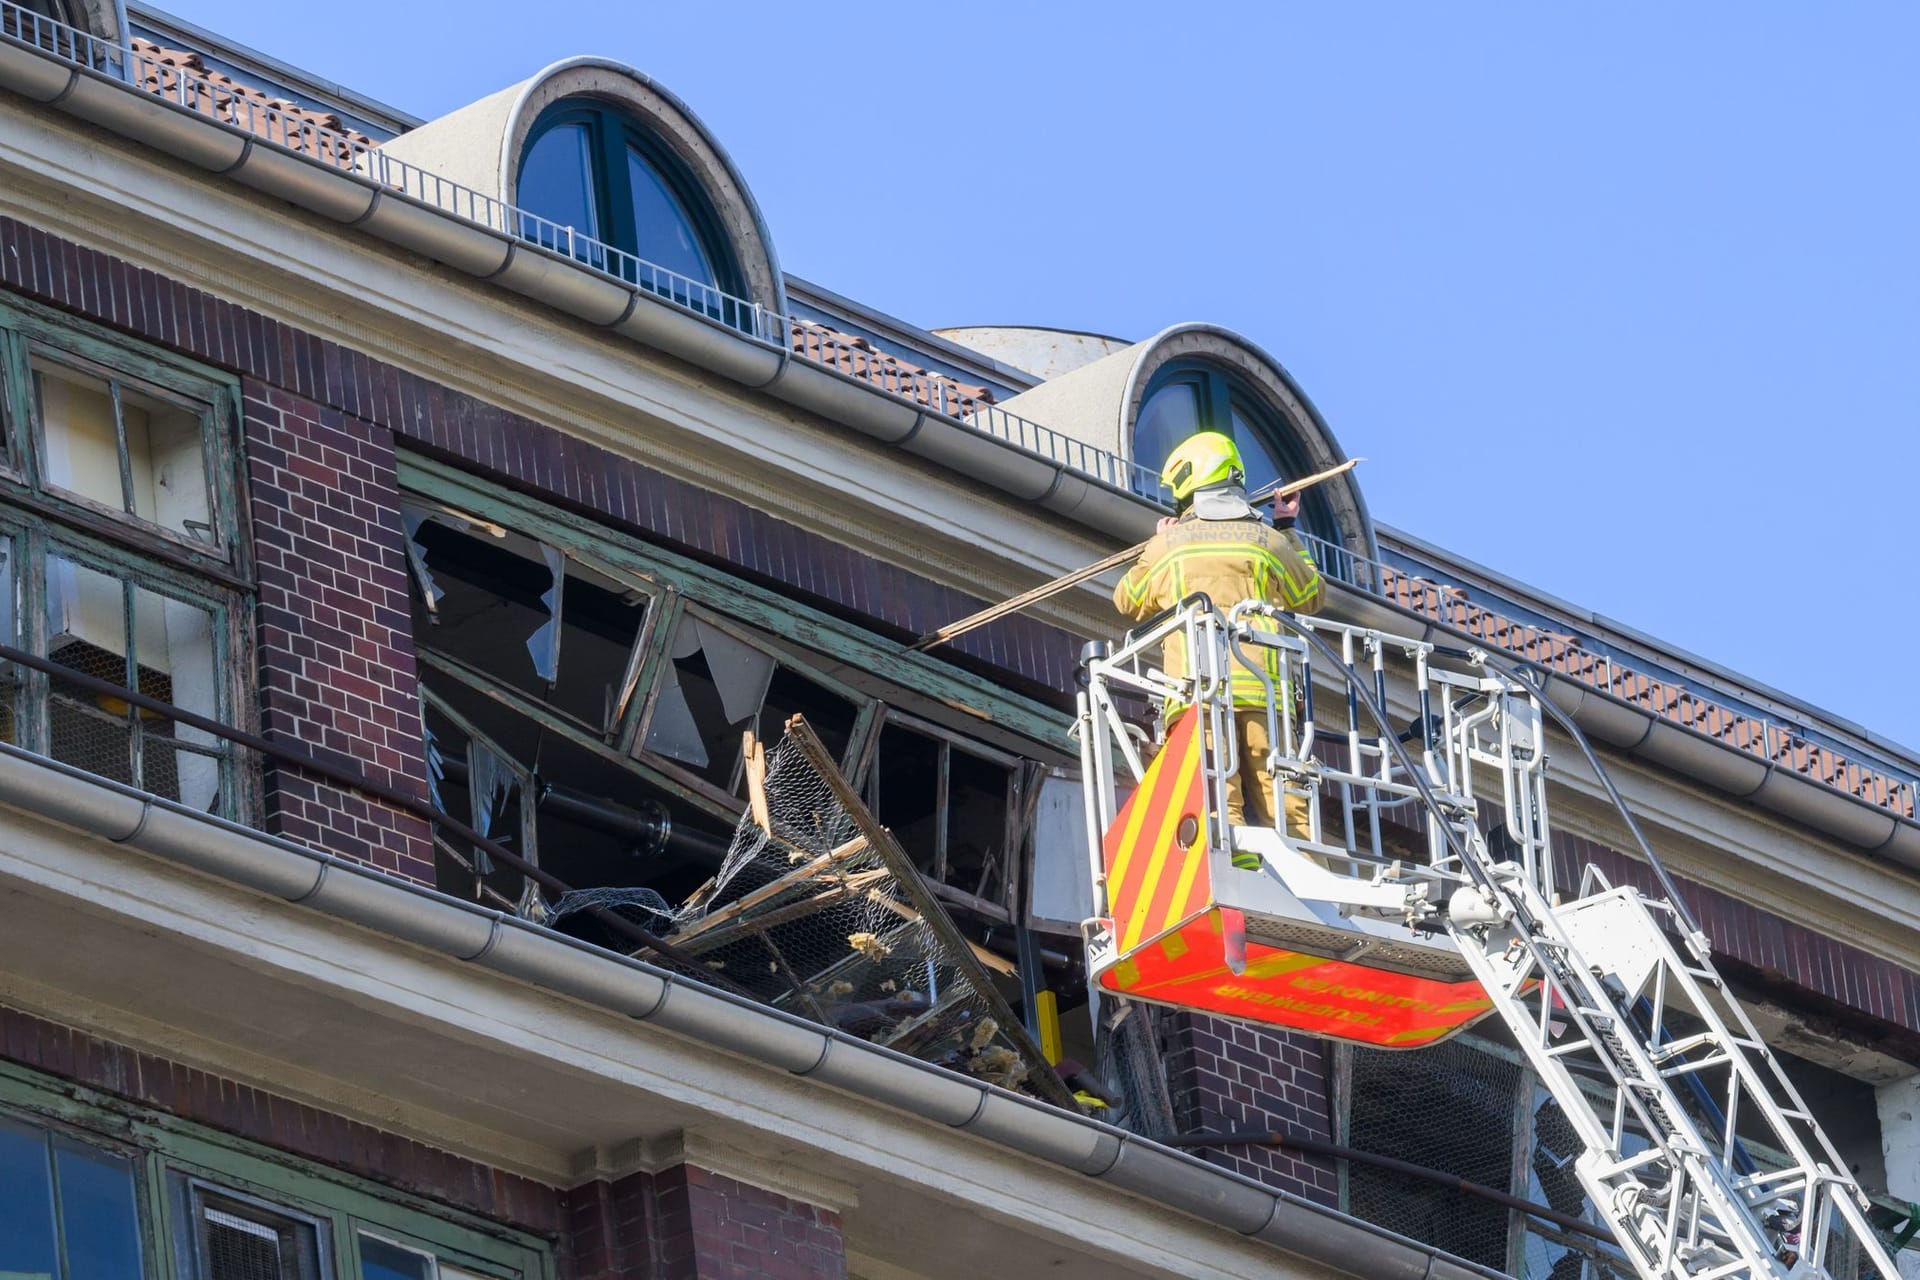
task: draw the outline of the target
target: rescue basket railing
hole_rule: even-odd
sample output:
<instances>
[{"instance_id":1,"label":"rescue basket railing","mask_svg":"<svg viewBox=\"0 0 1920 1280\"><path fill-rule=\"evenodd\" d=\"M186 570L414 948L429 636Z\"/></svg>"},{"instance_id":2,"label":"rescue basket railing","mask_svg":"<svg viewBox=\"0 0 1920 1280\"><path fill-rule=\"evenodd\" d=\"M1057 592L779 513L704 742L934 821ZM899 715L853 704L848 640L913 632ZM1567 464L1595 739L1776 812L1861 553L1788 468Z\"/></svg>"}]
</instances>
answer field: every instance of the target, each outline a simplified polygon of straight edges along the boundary
<instances>
[{"instance_id":1,"label":"rescue basket railing","mask_svg":"<svg viewBox=\"0 0 1920 1280\"><path fill-rule=\"evenodd\" d=\"M1710 960L1710 948L1617 792L1608 785L1668 900L1613 886L1589 866L1571 902L1556 893L1549 814L1547 714L1565 727L1604 782L1599 758L1522 670L1492 663L1487 655L1245 602L1226 615L1197 598L1150 622L1113 652L1087 651L1080 731L1087 779L1096 912L1107 910L1107 858L1131 900L1127 919L1089 919L1089 968L1102 988L1134 998L1207 1009L1385 1047L1448 1034L1466 1022L1423 1021L1378 1039L1377 1020L1299 992L1328 992L1438 1015L1463 1006L1367 983L1366 973L1438 976L1455 962L1507 1028L1580 1137L1576 1176L1635 1268L1646 1280L1895 1276L1867 1213L1872 1204ZM1201 758L1210 830L1259 860L1204 858L1165 843L1186 775L1146 762L1112 695L1117 687L1178 711L1185 758ZM1232 758L1233 716L1259 688L1272 748L1262 767L1276 816L1293 795L1309 800L1304 822L1280 817L1274 830L1227 825L1219 783ZM1159 820L1155 844L1142 843L1148 825L1130 818L1113 845L1117 761ZM1177 680L1151 664L1155 643L1180 638L1192 674ZM1152 870L1179 857L1181 885L1210 875L1197 917L1192 895ZM1405 844L1409 813L1424 825L1424 846ZM1747 1149L1748 1139L1782 1157L1763 1166ZM1334 839L1321 825L1325 807L1340 814ZM1203 948L1201 968L1170 969ZM1260 889L1270 878L1294 897Z\"/></svg>"}]
</instances>

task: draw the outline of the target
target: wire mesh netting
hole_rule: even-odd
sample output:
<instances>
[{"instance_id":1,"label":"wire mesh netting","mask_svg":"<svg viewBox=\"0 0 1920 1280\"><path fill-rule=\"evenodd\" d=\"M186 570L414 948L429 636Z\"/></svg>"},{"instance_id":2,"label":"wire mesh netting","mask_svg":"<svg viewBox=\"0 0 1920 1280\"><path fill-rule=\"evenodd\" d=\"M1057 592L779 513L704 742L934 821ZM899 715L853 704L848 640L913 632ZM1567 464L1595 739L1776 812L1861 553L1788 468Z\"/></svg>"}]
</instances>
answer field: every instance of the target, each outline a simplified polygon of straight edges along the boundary
<instances>
[{"instance_id":1,"label":"wire mesh netting","mask_svg":"<svg viewBox=\"0 0 1920 1280\"><path fill-rule=\"evenodd\" d=\"M1386 1155L1507 1191L1513 1182L1521 1066L1458 1039L1414 1053L1353 1049L1347 1143L1356 1149ZM1348 1208L1357 1216L1496 1270L1507 1269L1511 1211L1482 1198L1407 1175L1354 1163L1347 1174Z\"/></svg>"},{"instance_id":2,"label":"wire mesh netting","mask_svg":"<svg viewBox=\"0 0 1920 1280\"><path fill-rule=\"evenodd\" d=\"M646 888L570 892L553 905L552 923L590 906L611 909L638 925L663 934L682 955L734 986L776 1008L990 1083L1071 1106L1070 1096L1010 1010L964 938L940 909L892 838L870 818L842 781L839 791L807 755L791 728L767 757L762 797L741 818L719 873L676 908Z\"/></svg>"}]
</instances>

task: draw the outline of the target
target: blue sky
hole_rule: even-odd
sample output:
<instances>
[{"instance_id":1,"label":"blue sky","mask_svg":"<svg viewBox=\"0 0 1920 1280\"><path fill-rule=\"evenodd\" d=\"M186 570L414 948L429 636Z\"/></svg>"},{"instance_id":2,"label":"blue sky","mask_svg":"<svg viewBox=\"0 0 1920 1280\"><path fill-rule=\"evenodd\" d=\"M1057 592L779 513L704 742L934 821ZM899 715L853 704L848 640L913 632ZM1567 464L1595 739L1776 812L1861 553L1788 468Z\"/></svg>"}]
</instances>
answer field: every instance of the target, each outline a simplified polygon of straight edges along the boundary
<instances>
[{"instance_id":1,"label":"blue sky","mask_svg":"<svg viewBox=\"0 0 1920 1280\"><path fill-rule=\"evenodd\" d=\"M920 325L1028 323L1139 337L1184 319L1225 323L1270 350L1311 394L1349 452L1370 458L1361 475L1375 518L1920 747L1920 686L1900 661L1920 615L1920 541L1912 533L1920 419L1920 263L1913 140L1920 128L1920 5L1885 3L1502 4L1498 3L797 5L628 3L554 9L544 24L526 4L333 1L326 14L250 0L168 0L179 15L425 117L455 108L576 52L627 60L681 95L722 140L756 192L786 269Z\"/></svg>"}]
</instances>

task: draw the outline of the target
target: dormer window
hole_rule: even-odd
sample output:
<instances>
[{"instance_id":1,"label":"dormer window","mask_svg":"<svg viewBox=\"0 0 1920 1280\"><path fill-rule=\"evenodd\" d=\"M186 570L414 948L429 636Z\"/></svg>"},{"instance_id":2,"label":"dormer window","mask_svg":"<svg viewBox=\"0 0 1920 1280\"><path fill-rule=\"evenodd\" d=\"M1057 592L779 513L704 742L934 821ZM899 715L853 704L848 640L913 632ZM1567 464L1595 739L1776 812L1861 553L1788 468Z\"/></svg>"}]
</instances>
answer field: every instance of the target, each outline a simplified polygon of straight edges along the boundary
<instances>
[{"instance_id":1,"label":"dormer window","mask_svg":"<svg viewBox=\"0 0 1920 1280\"><path fill-rule=\"evenodd\" d=\"M718 301L697 286L737 295L745 292L709 201L683 165L662 142L630 120L601 105L576 99L558 103L541 114L533 129L519 169L516 204L530 215L522 231L528 238L629 279L633 283L703 310L713 310ZM588 241L604 243L633 256L639 263L602 252Z\"/></svg>"},{"instance_id":2,"label":"dormer window","mask_svg":"<svg viewBox=\"0 0 1920 1280\"><path fill-rule=\"evenodd\" d=\"M1133 460L1156 474L1174 447L1196 431L1213 430L1233 437L1247 470L1246 484L1249 492L1310 473L1314 469L1286 443L1293 438L1276 420L1276 413L1228 374L1210 365L1182 360L1164 367L1156 373L1136 417L1133 438ZM1310 532L1328 537L1338 526L1323 496L1309 493L1303 507L1301 525Z\"/></svg>"}]
</instances>

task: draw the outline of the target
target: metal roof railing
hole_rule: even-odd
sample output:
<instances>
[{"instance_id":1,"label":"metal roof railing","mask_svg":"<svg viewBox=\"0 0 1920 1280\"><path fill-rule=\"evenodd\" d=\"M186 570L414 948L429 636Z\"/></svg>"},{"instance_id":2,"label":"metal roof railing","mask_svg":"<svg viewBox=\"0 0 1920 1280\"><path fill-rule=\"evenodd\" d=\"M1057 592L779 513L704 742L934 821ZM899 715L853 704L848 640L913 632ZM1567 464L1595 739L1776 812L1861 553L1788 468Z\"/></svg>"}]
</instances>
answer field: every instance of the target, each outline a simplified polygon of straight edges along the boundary
<instances>
[{"instance_id":1,"label":"metal roof railing","mask_svg":"<svg viewBox=\"0 0 1920 1280\"><path fill-rule=\"evenodd\" d=\"M1466 586L1438 576L1429 579L1311 535L1304 535L1327 575L1369 594L1409 609L1580 684L1617 697L1652 716L1695 731L1761 761L1774 763L1903 818L1920 818L1920 774L1807 725L1785 722L1758 708L1728 698L1718 690L1705 691L1689 676L1636 658L1634 666L1619 661L1569 623L1524 621L1500 612L1499 598L1468 598Z\"/></svg>"}]
</instances>

